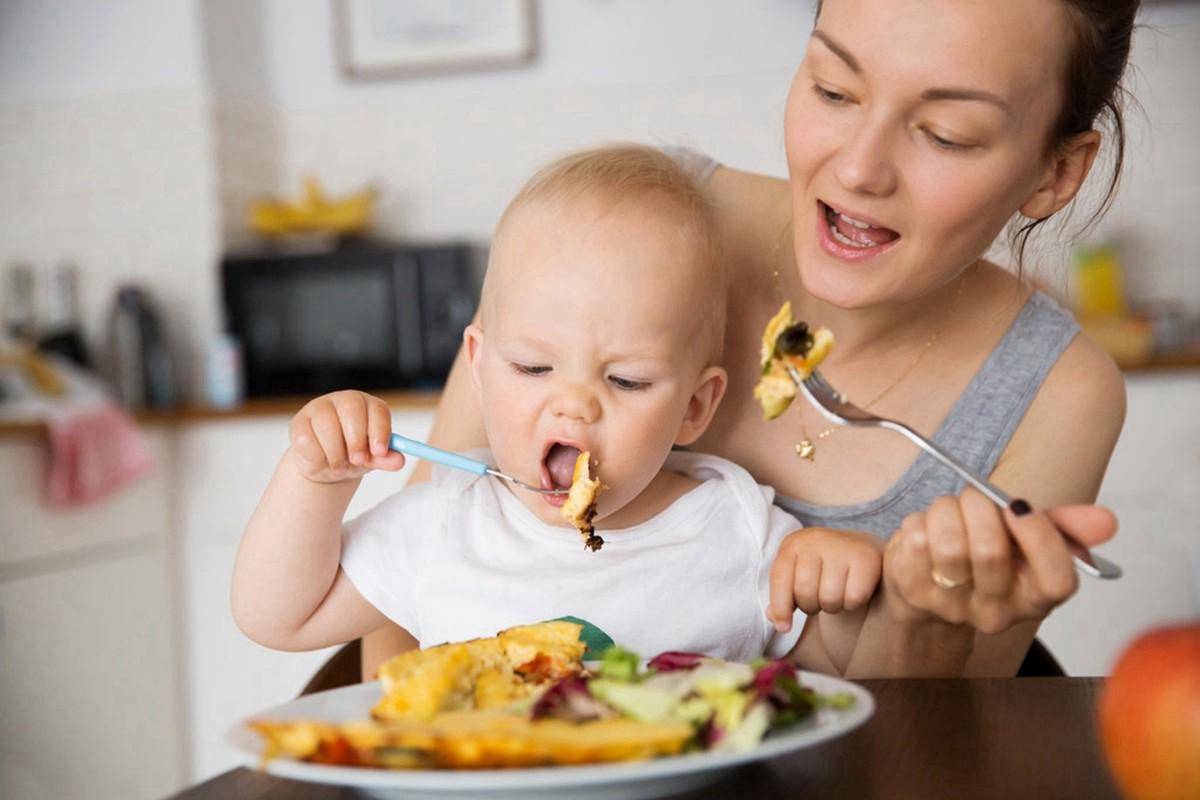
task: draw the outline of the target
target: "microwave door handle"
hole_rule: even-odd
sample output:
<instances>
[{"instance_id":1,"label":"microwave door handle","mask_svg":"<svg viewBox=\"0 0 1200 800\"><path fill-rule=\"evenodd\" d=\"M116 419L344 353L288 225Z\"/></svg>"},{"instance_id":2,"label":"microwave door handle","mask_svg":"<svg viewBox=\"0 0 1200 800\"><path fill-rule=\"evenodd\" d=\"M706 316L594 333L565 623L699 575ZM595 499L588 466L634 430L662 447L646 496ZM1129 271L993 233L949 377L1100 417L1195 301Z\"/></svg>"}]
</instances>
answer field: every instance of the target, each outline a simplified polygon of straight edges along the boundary
<instances>
[{"instance_id":1,"label":"microwave door handle","mask_svg":"<svg viewBox=\"0 0 1200 800\"><path fill-rule=\"evenodd\" d=\"M426 443L396 434L392 434L389 443L390 448L401 453L479 475L485 475L492 469L488 464L470 459L463 456L434 447Z\"/></svg>"}]
</instances>

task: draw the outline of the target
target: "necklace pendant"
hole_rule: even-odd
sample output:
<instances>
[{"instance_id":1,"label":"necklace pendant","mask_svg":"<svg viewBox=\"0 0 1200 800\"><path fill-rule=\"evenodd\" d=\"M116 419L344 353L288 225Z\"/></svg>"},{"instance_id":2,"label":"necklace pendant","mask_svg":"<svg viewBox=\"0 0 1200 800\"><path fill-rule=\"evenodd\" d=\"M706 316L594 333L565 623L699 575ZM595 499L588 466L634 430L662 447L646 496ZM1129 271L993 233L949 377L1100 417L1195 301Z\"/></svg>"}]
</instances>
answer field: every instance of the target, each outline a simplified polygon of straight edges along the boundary
<instances>
[{"instance_id":1,"label":"necklace pendant","mask_svg":"<svg viewBox=\"0 0 1200 800\"><path fill-rule=\"evenodd\" d=\"M796 455L803 459L813 461L815 456L815 445L809 439L805 438L795 445L795 451Z\"/></svg>"}]
</instances>

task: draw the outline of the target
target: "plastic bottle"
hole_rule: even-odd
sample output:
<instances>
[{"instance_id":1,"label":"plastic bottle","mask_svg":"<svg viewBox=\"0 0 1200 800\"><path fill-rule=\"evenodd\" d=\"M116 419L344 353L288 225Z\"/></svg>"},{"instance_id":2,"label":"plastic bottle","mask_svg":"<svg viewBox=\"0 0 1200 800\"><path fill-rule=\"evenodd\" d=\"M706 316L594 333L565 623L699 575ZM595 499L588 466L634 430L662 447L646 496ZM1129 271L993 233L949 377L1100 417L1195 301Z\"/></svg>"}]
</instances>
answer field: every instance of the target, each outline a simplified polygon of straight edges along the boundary
<instances>
[{"instance_id":1,"label":"plastic bottle","mask_svg":"<svg viewBox=\"0 0 1200 800\"><path fill-rule=\"evenodd\" d=\"M244 396L241 347L238 341L232 334L224 333L213 338L207 347L205 366L205 392L207 403L214 408L225 409L234 408L241 404Z\"/></svg>"}]
</instances>

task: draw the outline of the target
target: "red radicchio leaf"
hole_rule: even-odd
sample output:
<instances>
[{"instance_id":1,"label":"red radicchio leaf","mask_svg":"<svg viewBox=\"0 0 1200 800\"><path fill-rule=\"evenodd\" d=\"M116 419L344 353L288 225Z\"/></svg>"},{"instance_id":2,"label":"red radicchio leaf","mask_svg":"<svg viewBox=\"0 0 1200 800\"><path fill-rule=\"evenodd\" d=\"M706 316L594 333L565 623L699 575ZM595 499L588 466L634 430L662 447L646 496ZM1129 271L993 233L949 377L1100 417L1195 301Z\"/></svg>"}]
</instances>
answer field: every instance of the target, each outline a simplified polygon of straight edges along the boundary
<instances>
[{"instance_id":1,"label":"red radicchio leaf","mask_svg":"<svg viewBox=\"0 0 1200 800\"><path fill-rule=\"evenodd\" d=\"M697 740L705 749L709 749L713 747L721 741L725 734L725 730L715 723L715 715L707 720L700 728L697 733Z\"/></svg>"},{"instance_id":2,"label":"red radicchio leaf","mask_svg":"<svg viewBox=\"0 0 1200 800\"><path fill-rule=\"evenodd\" d=\"M573 722L581 722L615 716L614 711L591 695L585 679L577 676L571 676L558 681L545 691L531 709L531 719L553 718Z\"/></svg>"},{"instance_id":3,"label":"red radicchio leaf","mask_svg":"<svg viewBox=\"0 0 1200 800\"><path fill-rule=\"evenodd\" d=\"M768 662L759 668L754 677L754 686L756 694L759 699L765 699L780 694L777 690L781 688L778 684L781 677L789 677L794 680L796 676L795 668L785 660L775 660ZM778 699L786 701L788 695L784 695Z\"/></svg>"},{"instance_id":4,"label":"red radicchio leaf","mask_svg":"<svg viewBox=\"0 0 1200 800\"><path fill-rule=\"evenodd\" d=\"M757 698L767 700L776 711L772 721L772 726L783 726L807 717L816 710L816 694L810 689L800 684L796 669L785 660L775 660L764 665L755 673L754 688Z\"/></svg>"},{"instance_id":5,"label":"red radicchio leaf","mask_svg":"<svg viewBox=\"0 0 1200 800\"><path fill-rule=\"evenodd\" d=\"M703 656L699 654L675 651L667 651L656 656L647 663L647 667L658 672L668 672L680 670L689 670L698 666Z\"/></svg>"}]
</instances>

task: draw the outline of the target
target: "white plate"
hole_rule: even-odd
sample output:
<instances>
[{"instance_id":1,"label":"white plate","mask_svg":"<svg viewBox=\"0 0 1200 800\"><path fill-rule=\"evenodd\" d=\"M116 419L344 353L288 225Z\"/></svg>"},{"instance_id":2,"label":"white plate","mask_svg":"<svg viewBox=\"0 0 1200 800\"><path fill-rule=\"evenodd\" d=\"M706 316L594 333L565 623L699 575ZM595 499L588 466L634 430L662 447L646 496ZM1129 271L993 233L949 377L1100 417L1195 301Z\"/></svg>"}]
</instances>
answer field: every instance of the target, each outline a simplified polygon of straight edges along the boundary
<instances>
[{"instance_id":1,"label":"white plate","mask_svg":"<svg viewBox=\"0 0 1200 800\"><path fill-rule=\"evenodd\" d=\"M814 746L844 734L865 722L874 712L874 698L860 686L835 678L803 671L801 683L823 694L848 691L857 700L849 710L822 709L815 718L763 739L753 750L741 753L695 753L640 762L501 770L393 770L317 765L279 758L267 764L268 773L296 780L352 786L378 798L419 797L446 799L469 797L512 798L545 797L602 797L647 798L678 792L714 782L739 765L763 760ZM300 718L342 721L365 719L382 693L378 681L308 695L266 710L252 717L283 720ZM225 739L242 754L245 764L257 768L262 751L262 739L242 721L229 730Z\"/></svg>"}]
</instances>

